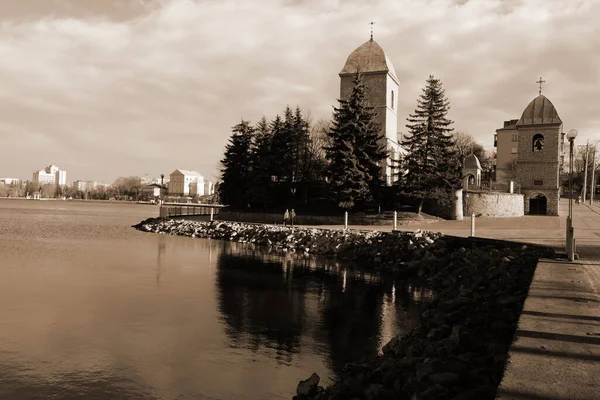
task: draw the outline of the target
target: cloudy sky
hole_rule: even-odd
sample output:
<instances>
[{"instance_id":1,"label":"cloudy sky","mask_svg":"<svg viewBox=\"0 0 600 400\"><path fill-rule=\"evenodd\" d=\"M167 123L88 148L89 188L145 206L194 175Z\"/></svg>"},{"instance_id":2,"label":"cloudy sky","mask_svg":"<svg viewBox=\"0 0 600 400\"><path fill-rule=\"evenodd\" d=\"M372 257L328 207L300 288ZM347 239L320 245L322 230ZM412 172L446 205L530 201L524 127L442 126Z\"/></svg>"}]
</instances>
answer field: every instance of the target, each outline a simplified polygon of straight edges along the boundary
<instances>
[{"instance_id":1,"label":"cloudy sky","mask_svg":"<svg viewBox=\"0 0 600 400\"><path fill-rule=\"evenodd\" d=\"M309 111L313 119L329 117L339 91L339 74L349 53L369 38L369 21L375 21L375 38L393 61L400 83L399 130L404 131L405 120L430 73L441 79L452 107L450 113L455 129L473 134L486 148L493 144L493 133L506 119L517 118L539 91L536 82L541 75L545 81L543 92L555 105L566 129L578 128L580 141L600 139L600 114L598 108L600 53L600 0L157 0L1 0L0 13L0 177L31 179L32 172L53 163L68 171L69 179L114 181L118 176L168 174L177 168L196 170L213 180L232 126L242 118L255 122L263 115L271 118L288 104Z\"/></svg>"}]
</instances>

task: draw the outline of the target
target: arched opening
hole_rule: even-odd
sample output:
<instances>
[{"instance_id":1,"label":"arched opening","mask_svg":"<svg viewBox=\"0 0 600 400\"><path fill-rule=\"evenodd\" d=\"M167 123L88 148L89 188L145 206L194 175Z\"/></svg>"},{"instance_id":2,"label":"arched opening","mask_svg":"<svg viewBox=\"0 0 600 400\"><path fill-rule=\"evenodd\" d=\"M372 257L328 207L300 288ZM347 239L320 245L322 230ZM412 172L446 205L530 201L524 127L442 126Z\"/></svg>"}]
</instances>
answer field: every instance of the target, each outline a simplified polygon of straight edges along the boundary
<instances>
[{"instance_id":1,"label":"arched opening","mask_svg":"<svg viewBox=\"0 0 600 400\"><path fill-rule=\"evenodd\" d=\"M533 136L532 143L532 150L533 152L542 151L544 146L544 136L541 134L536 134Z\"/></svg>"},{"instance_id":2,"label":"arched opening","mask_svg":"<svg viewBox=\"0 0 600 400\"><path fill-rule=\"evenodd\" d=\"M391 94L391 109L394 109L394 92L392 89Z\"/></svg>"},{"instance_id":3,"label":"arched opening","mask_svg":"<svg viewBox=\"0 0 600 400\"><path fill-rule=\"evenodd\" d=\"M547 215L547 199L543 194L538 194L532 196L529 201L529 215Z\"/></svg>"}]
</instances>

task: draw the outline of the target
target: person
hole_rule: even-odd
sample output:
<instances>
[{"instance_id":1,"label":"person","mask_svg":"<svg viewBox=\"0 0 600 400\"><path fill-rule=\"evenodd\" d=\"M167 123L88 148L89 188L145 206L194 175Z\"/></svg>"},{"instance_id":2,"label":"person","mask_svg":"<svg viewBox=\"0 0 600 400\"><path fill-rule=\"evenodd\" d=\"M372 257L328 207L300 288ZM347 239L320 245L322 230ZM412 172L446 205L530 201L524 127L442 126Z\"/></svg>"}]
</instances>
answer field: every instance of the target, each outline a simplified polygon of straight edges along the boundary
<instances>
[{"instance_id":1,"label":"person","mask_svg":"<svg viewBox=\"0 0 600 400\"><path fill-rule=\"evenodd\" d=\"M576 201L577 204L581 204L581 198L582 200L581 195L579 195L577 199L577 203Z\"/></svg>"},{"instance_id":2,"label":"person","mask_svg":"<svg viewBox=\"0 0 600 400\"><path fill-rule=\"evenodd\" d=\"M291 209L290 216L291 226L294 226L294 220L296 216L295 210L293 209Z\"/></svg>"},{"instance_id":3,"label":"person","mask_svg":"<svg viewBox=\"0 0 600 400\"><path fill-rule=\"evenodd\" d=\"M287 208L284 213L283 220L285 225L287 226L289 222L290 216L290 214Z\"/></svg>"}]
</instances>

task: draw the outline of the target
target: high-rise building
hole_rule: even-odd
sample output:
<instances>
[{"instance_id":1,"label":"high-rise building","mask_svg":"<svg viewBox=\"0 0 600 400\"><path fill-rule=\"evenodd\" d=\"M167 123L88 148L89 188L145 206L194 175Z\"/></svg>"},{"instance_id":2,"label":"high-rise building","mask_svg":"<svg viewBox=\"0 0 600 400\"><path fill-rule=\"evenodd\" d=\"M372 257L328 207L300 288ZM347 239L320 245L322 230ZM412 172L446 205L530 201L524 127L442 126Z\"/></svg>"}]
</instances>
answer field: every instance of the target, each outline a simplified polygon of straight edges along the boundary
<instances>
[{"instance_id":1,"label":"high-rise building","mask_svg":"<svg viewBox=\"0 0 600 400\"><path fill-rule=\"evenodd\" d=\"M34 185L38 186L42 186L46 184L56 184L62 186L66 185L67 181L67 172L58 168L58 167L54 165L50 165L44 169L37 171L33 173L33 181Z\"/></svg>"}]
</instances>

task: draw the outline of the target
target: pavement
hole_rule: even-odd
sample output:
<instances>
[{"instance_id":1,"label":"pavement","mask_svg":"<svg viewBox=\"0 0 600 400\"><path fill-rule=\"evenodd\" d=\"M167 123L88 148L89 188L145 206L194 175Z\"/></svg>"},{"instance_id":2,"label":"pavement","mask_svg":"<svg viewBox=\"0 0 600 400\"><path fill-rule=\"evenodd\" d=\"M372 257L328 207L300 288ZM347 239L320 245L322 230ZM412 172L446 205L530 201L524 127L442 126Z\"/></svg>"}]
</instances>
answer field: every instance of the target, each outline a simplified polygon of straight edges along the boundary
<instances>
[{"instance_id":1,"label":"pavement","mask_svg":"<svg viewBox=\"0 0 600 400\"><path fill-rule=\"evenodd\" d=\"M509 354L509 362L497 394L497 400L600 400L600 202L593 205L573 203L573 221L578 259L571 263L563 259L539 261ZM565 253L566 219L568 212L568 200L562 199L560 216L527 216L516 218L475 218L475 236L487 238L539 244L553 247L557 253ZM461 221L443 221L432 223L399 226L399 230L412 231L419 229L466 237L471 235L471 219L467 218ZM391 230L392 226L350 226L351 229ZM327 228L344 228L341 226L328 226Z\"/></svg>"}]
</instances>

